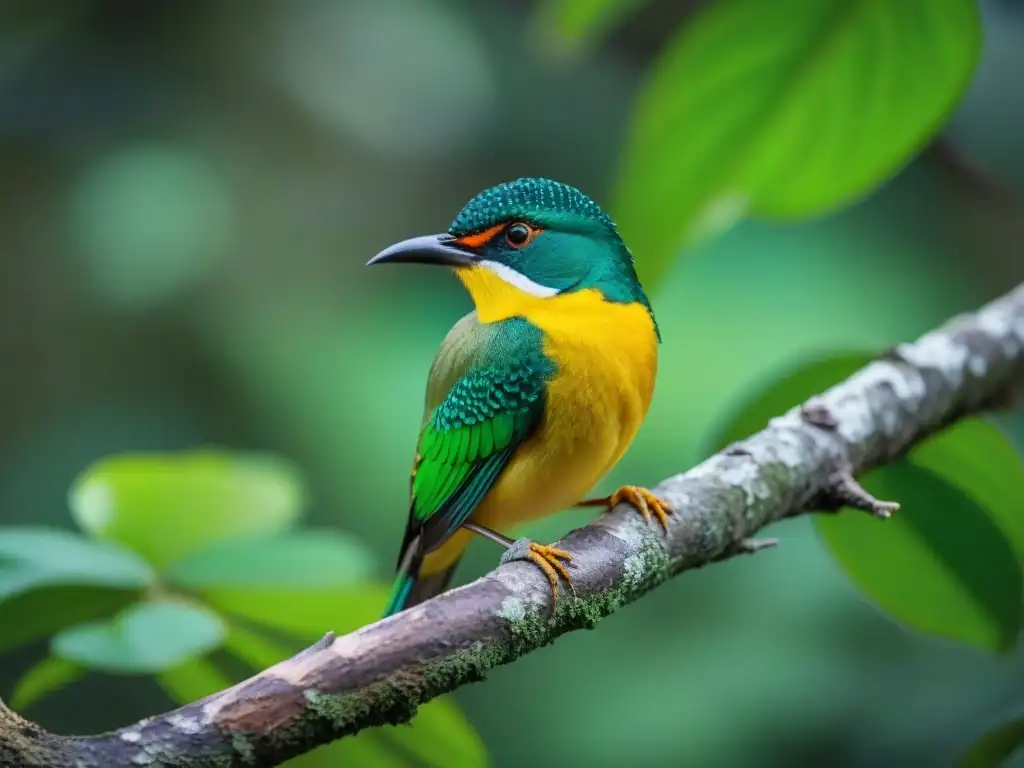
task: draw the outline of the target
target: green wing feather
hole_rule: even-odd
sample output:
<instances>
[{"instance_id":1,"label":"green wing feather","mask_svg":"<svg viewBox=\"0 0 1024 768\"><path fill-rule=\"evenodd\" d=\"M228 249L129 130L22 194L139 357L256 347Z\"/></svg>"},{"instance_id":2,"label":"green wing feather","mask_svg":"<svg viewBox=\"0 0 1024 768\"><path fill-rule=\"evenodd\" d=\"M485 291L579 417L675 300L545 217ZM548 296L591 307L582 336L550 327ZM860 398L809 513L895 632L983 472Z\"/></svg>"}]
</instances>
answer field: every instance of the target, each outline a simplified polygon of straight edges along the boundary
<instances>
[{"instance_id":1,"label":"green wing feather","mask_svg":"<svg viewBox=\"0 0 1024 768\"><path fill-rule=\"evenodd\" d=\"M521 317L486 325L479 324L473 312L457 324L448 335L431 369L424 415L411 482L411 506L405 541L398 559L400 563L408 546L415 539L422 555L442 542L465 522L491 488L519 446L534 432L544 411L547 380L554 368L542 352L540 332Z\"/></svg>"}]
</instances>

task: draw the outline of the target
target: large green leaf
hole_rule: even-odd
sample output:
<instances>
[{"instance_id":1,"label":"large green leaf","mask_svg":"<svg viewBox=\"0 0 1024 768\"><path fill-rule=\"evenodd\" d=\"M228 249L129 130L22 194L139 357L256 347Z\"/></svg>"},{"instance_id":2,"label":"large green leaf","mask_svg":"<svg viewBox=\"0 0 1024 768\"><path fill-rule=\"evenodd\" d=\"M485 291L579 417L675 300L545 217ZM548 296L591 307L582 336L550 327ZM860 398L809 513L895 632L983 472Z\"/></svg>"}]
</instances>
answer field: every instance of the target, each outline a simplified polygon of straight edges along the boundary
<instances>
[{"instance_id":1,"label":"large green leaf","mask_svg":"<svg viewBox=\"0 0 1024 768\"><path fill-rule=\"evenodd\" d=\"M1022 606L1022 575L1015 552L989 513L961 489L934 473L904 460L875 470L863 479L863 486L878 498L899 500L901 508L890 520L882 521L864 513L848 511L836 516L817 515L813 523L833 556L856 586L884 611L917 630L964 642L993 652L1011 649L1020 629Z\"/></svg>"},{"instance_id":2,"label":"large green leaf","mask_svg":"<svg viewBox=\"0 0 1024 768\"><path fill-rule=\"evenodd\" d=\"M860 481L876 497L899 501L902 507L889 521L880 521L858 511L844 510L838 515L817 515L813 522L832 555L862 592L889 614L916 629L994 650L1004 650L1015 640L1021 620L1022 581L1019 552L1024 549L1022 523L1017 512L1024 497L1024 470L1011 445L997 429L980 419L965 419L916 446L904 459L865 474ZM846 378L871 360L867 353L855 351L819 357L794 368L746 400L714 437L716 450L763 428L771 419Z\"/></svg>"},{"instance_id":3,"label":"large green leaf","mask_svg":"<svg viewBox=\"0 0 1024 768\"><path fill-rule=\"evenodd\" d=\"M285 529L300 512L305 492L291 463L268 456L235 454L204 450L174 454L134 454L108 458L90 467L75 482L70 493L71 510L80 527L97 537L117 541L132 547L160 568L216 541L240 535L275 532Z\"/></svg>"},{"instance_id":4,"label":"large green leaf","mask_svg":"<svg viewBox=\"0 0 1024 768\"><path fill-rule=\"evenodd\" d=\"M192 589L214 586L259 588L320 590L351 586L369 577L373 567L373 559L367 549L355 538L338 530L305 530L258 536L240 537L217 543L191 555L171 566L166 575L170 583Z\"/></svg>"},{"instance_id":5,"label":"large green leaf","mask_svg":"<svg viewBox=\"0 0 1024 768\"><path fill-rule=\"evenodd\" d=\"M908 456L915 465L931 470L949 482L959 487L978 504L984 507L990 517L1002 530L1015 550L1019 561L1024 562L1024 464L1009 436L994 424L983 418L968 418L960 421L915 447Z\"/></svg>"},{"instance_id":6,"label":"large green leaf","mask_svg":"<svg viewBox=\"0 0 1024 768\"><path fill-rule=\"evenodd\" d=\"M85 667L111 673L132 674L151 674L165 671L219 647L224 637L224 625L218 616L207 608L177 600L160 600L136 604L109 620L81 624L61 631L52 639L51 650L55 655Z\"/></svg>"},{"instance_id":7,"label":"large green leaf","mask_svg":"<svg viewBox=\"0 0 1024 768\"><path fill-rule=\"evenodd\" d=\"M342 635L381 618L391 587L378 584L372 584L329 590L265 589L209 588L200 590L196 593L206 602L225 613L311 641L317 640L330 630Z\"/></svg>"},{"instance_id":8,"label":"large green leaf","mask_svg":"<svg viewBox=\"0 0 1024 768\"><path fill-rule=\"evenodd\" d=\"M383 728L383 735L405 752L415 755L420 763L435 768L446 768L457 765L461 768L483 768L489 764L487 753L483 742L461 711L450 697L438 697L420 706L409 725L387 726Z\"/></svg>"},{"instance_id":9,"label":"large green leaf","mask_svg":"<svg viewBox=\"0 0 1024 768\"><path fill-rule=\"evenodd\" d=\"M135 554L112 544L92 541L78 534L64 530L39 527L9 527L0 529L0 602L7 598L39 587L61 585L85 585L124 588L145 588L153 582L154 576L151 568Z\"/></svg>"},{"instance_id":10,"label":"large green leaf","mask_svg":"<svg viewBox=\"0 0 1024 768\"><path fill-rule=\"evenodd\" d=\"M956 763L956 768L996 768L1000 766L1024 744L1024 716L1004 724L987 733L982 737L964 753Z\"/></svg>"},{"instance_id":11,"label":"large green leaf","mask_svg":"<svg viewBox=\"0 0 1024 768\"><path fill-rule=\"evenodd\" d=\"M0 601L0 651L5 651L50 635L65 627L113 614L135 602L143 592L135 590L80 586L54 586L35 589Z\"/></svg>"},{"instance_id":12,"label":"large green leaf","mask_svg":"<svg viewBox=\"0 0 1024 768\"><path fill-rule=\"evenodd\" d=\"M899 170L941 126L967 87L979 56L981 32L976 0L725 0L710 4L679 31L656 62L636 105L614 208L622 233L635 253L642 278L651 283L664 273L679 248L725 227L750 211L766 217L789 219L817 216L859 199Z\"/></svg>"},{"instance_id":13,"label":"large green leaf","mask_svg":"<svg viewBox=\"0 0 1024 768\"><path fill-rule=\"evenodd\" d=\"M49 656L23 674L16 684L10 700L11 707L22 712L40 699L85 676L86 670L73 662L53 656Z\"/></svg>"}]
</instances>

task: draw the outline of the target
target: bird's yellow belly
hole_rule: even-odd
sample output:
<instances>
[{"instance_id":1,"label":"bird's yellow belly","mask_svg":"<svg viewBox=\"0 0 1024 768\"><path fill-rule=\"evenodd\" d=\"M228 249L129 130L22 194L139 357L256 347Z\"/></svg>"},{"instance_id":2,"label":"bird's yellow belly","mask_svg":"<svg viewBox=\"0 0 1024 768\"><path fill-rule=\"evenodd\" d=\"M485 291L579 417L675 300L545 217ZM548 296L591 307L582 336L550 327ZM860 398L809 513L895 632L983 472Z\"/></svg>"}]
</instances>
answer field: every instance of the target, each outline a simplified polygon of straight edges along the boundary
<instances>
[{"instance_id":1,"label":"bird's yellow belly","mask_svg":"<svg viewBox=\"0 0 1024 768\"><path fill-rule=\"evenodd\" d=\"M565 410L548 420L528 443L524 444L472 517L475 522L503 532L518 524L546 516L576 504L596 484L614 463L622 445L629 437L606 403L595 404L593 409L587 409L584 403L567 401Z\"/></svg>"},{"instance_id":2,"label":"bird's yellow belly","mask_svg":"<svg viewBox=\"0 0 1024 768\"><path fill-rule=\"evenodd\" d=\"M533 437L524 443L472 517L473 521L502 532L523 522L544 517L578 503L621 458L639 430L651 400L656 370L656 341L647 311L639 305L613 305L603 301L596 319L578 318L549 323L537 322L546 333L545 351L560 369L549 385L544 419Z\"/></svg>"}]
</instances>

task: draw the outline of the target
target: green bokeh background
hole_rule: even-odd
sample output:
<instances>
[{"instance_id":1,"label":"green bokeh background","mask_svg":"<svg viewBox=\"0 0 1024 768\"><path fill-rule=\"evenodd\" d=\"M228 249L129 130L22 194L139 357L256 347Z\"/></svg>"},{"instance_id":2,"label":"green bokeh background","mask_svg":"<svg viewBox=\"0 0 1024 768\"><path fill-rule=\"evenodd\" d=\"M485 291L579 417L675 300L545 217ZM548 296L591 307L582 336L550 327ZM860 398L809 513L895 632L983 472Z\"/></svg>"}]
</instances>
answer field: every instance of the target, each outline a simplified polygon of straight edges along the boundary
<instances>
[{"instance_id":1,"label":"green bokeh background","mask_svg":"<svg viewBox=\"0 0 1024 768\"><path fill-rule=\"evenodd\" d=\"M354 532L379 555L379 577L388 578L406 515L407 481L427 369L444 332L471 305L451 276L428 268L366 270L364 261L392 240L445 228L466 199L485 186L521 175L546 175L580 186L600 201L608 200L636 87L663 34L697 3L647 11L582 58L569 58L530 25L531 3L422 0L329 0L145 3L86 0L64 3L7 2L0 11L0 523L71 525L65 495L84 466L112 452L217 446L282 453L301 467L311 490L306 520ZM985 730L1024 708L1024 651L1000 659L903 630L862 600L820 547L807 518L776 525L780 548L687 574L586 632L576 632L454 695L487 744L494 766L833 765L944 765ZM599 490L624 482L652 484L699 461L710 433L745 395L809 353L835 348L888 347L1007 290L1024 276L1023 220L984 196L942 158L926 153L867 199L836 214L796 226L745 222L682 256L652 298L664 338L655 402L634 447ZM1024 4L982 1L986 44L980 68L950 127L949 136L973 161L1012 188L1024 184ZM91 676L34 707L32 717L58 732L95 732L166 709L172 704L150 680ZM0 696L46 649L42 644L0 657ZM528 527L523 533L548 542L593 513L576 509ZM460 584L494 567L498 553L482 541L472 547L456 578Z\"/></svg>"}]
</instances>

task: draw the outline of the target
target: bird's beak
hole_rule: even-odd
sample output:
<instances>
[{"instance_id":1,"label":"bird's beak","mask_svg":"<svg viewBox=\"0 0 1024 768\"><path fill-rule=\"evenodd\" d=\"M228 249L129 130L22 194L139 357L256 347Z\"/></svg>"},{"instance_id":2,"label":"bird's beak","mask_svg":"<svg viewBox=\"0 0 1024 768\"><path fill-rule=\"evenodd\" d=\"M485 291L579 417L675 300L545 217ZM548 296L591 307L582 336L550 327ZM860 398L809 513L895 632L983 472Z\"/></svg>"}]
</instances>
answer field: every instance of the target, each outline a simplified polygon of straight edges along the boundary
<instances>
[{"instance_id":1,"label":"bird's beak","mask_svg":"<svg viewBox=\"0 0 1024 768\"><path fill-rule=\"evenodd\" d=\"M448 234L441 234L416 237L401 241L384 249L367 262L367 266L384 263L411 263L430 264L457 267L474 263L477 257L471 248L459 244L455 237Z\"/></svg>"}]
</instances>

